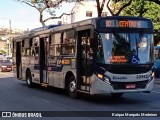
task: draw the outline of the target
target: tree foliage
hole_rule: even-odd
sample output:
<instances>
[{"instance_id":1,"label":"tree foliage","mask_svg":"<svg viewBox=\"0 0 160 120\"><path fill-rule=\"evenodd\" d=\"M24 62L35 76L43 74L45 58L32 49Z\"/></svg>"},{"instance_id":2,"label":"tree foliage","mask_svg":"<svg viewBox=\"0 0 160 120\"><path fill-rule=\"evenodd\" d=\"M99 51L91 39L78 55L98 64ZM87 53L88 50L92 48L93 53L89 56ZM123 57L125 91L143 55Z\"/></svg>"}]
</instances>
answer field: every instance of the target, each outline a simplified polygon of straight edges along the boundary
<instances>
[{"instance_id":1,"label":"tree foliage","mask_svg":"<svg viewBox=\"0 0 160 120\"><path fill-rule=\"evenodd\" d=\"M75 2L79 2L79 3L83 1L86 1L84 0L13 0L15 1L23 3L28 5L36 9L37 11L38 9L39 15L39 21L41 22L42 26L46 26L45 23L47 21L53 19L58 19L62 17L64 15L70 15L73 13L62 13L62 15L58 16L55 15L55 9L59 8L60 6L61 8L61 3L64 2L70 2L68 3ZM50 12L49 13L51 17L44 19L43 16L44 12L43 14L44 11Z\"/></svg>"},{"instance_id":2,"label":"tree foliage","mask_svg":"<svg viewBox=\"0 0 160 120\"><path fill-rule=\"evenodd\" d=\"M55 9L59 7L60 7L62 2L68 2L71 0L14 0L18 2L24 3L36 9L37 11L38 9L39 15L39 21L41 22L42 26L45 26L45 22L51 19L56 19L60 18L64 15L66 15L64 14L68 15L70 14L64 13L58 17L56 17L54 13L55 13ZM47 11L50 13L51 17L44 19L43 16L44 13L42 12ZM80 0L79 0L77 1L82 1Z\"/></svg>"},{"instance_id":3,"label":"tree foliage","mask_svg":"<svg viewBox=\"0 0 160 120\"><path fill-rule=\"evenodd\" d=\"M125 3L124 0L95 0L97 5L96 4L98 16L96 17L101 17L103 9L105 8L103 7L107 7L110 12L112 16L118 16L123 9L131 4L132 0L125 0ZM87 1L91 1L89 0L70 0L73 1L78 2ZM112 4L110 7L110 2Z\"/></svg>"},{"instance_id":4,"label":"tree foliage","mask_svg":"<svg viewBox=\"0 0 160 120\"><path fill-rule=\"evenodd\" d=\"M156 34L156 38L160 37L160 0L107 0L95 0L96 4L97 2L97 7L98 17L100 17L104 7L107 7L110 12L112 16L124 15L125 16L141 16L152 19L152 20L154 24L154 29ZM63 13L63 14L57 17L56 17L54 13L55 13L54 9L55 9L58 7L60 7L61 3L65 1L66 2L77 2L81 3L83 1L90 1L88 0L16 0L16 1L24 3L38 10L40 15L40 22L41 22L43 26L45 26L45 22L51 19L55 19L60 18L64 15L69 15L72 13L66 14L68 13ZM46 10L50 13L51 17L44 19L43 16L43 12ZM53 8L53 10L50 9Z\"/></svg>"},{"instance_id":5,"label":"tree foliage","mask_svg":"<svg viewBox=\"0 0 160 120\"><path fill-rule=\"evenodd\" d=\"M104 9L105 5L105 4L107 0L93 0L94 1L96 2L97 12L98 16L96 17L101 17L103 9ZM82 4L85 4L81 2L87 2L88 1L88 2L92 0L90 0L67 0L67 2L71 1L69 2L74 2Z\"/></svg>"},{"instance_id":6,"label":"tree foliage","mask_svg":"<svg viewBox=\"0 0 160 120\"><path fill-rule=\"evenodd\" d=\"M112 16L118 16L124 8L125 8L131 4L133 0L111 0L113 1L109 0L108 0L107 5L108 10L109 10Z\"/></svg>"},{"instance_id":7,"label":"tree foliage","mask_svg":"<svg viewBox=\"0 0 160 120\"><path fill-rule=\"evenodd\" d=\"M146 0L152 2L153 2L159 5L160 5L160 0Z\"/></svg>"},{"instance_id":8,"label":"tree foliage","mask_svg":"<svg viewBox=\"0 0 160 120\"><path fill-rule=\"evenodd\" d=\"M96 4L97 10L97 12L98 16L96 17L101 17L103 9L105 8L103 7L107 7L110 12L112 16L118 16L123 9L131 4L132 0L125 0L125 3L124 0L92 0L95 1L97 5ZM73 1L81 3L83 1L92 1L90 0L70 0ZM110 2L112 4L110 7Z\"/></svg>"},{"instance_id":9,"label":"tree foliage","mask_svg":"<svg viewBox=\"0 0 160 120\"><path fill-rule=\"evenodd\" d=\"M158 4L154 2L150 2L145 0L141 0L137 1L133 1L132 4L123 10L120 15L131 16L139 16L148 18L152 19L154 25L155 37L155 43L157 43L157 41L160 37L160 11L159 13L160 9L160 5L158 5Z\"/></svg>"}]
</instances>

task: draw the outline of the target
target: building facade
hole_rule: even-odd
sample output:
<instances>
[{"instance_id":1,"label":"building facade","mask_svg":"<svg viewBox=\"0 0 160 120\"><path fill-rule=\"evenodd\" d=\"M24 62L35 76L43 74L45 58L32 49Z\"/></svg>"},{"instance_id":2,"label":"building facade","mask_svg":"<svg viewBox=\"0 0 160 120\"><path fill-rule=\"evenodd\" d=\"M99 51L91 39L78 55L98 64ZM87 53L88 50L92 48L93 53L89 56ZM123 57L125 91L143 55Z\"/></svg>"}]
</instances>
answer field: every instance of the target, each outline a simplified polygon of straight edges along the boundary
<instances>
[{"instance_id":1,"label":"building facade","mask_svg":"<svg viewBox=\"0 0 160 120\"><path fill-rule=\"evenodd\" d=\"M75 22L80 21L91 18L96 17L98 16L97 7L97 5L96 0L89 0L84 2L78 3L76 3L72 10L68 13L72 14L70 16L66 15L62 17L62 24L67 24ZM106 0L105 5L102 12L102 17L108 16L112 16L111 15L109 11L106 6L108 0ZM101 4L103 2L100 2L100 3ZM103 0L99 0L101 1L102 1Z\"/></svg>"},{"instance_id":2,"label":"building facade","mask_svg":"<svg viewBox=\"0 0 160 120\"><path fill-rule=\"evenodd\" d=\"M7 52L7 38L8 40L7 36L7 32L8 32L6 28L0 28L0 53L4 53L3 54Z\"/></svg>"},{"instance_id":3,"label":"building facade","mask_svg":"<svg viewBox=\"0 0 160 120\"><path fill-rule=\"evenodd\" d=\"M2 53L6 55L11 55L12 53L11 47L12 45L11 46L12 40L12 39L14 36L22 34L24 31L19 29L13 29L11 30L7 28L3 27L1 27L0 30L0 53Z\"/></svg>"}]
</instances>

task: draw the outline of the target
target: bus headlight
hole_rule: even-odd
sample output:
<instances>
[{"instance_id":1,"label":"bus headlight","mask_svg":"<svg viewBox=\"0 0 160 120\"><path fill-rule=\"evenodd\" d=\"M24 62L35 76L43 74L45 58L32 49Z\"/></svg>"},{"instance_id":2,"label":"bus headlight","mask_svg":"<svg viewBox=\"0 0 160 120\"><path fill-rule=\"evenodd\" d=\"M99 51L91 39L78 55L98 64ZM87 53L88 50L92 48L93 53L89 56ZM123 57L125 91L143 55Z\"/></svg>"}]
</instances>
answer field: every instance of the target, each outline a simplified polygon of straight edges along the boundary
<instances>
[{"instance_id":1,"label":"bus headlight","mask_svg":"<svg viewBox=\"0 0 160 120\"><path fill-rule=\"evenodd\" d=\"M96 75L99 77L97 78L103 79L104 77L104 75L100 74Z\"/></svg>"},{"instance_id":2,"label":"bus headlight","mask_svg":"<svg viewBox=\"0 0 160 120\"><path fill-rule=\"evenodd\" d=\"M100 79L105 82L105 83L110 84L110 80L108 76L101 74L98 73L97 75L99 79Z\"/></svg>"},{"instance_id":3,"label":"bus headlight","mask_svg":"<svg viewBox=\"0 0 160 120\"><path fill-rule=\"evenodd\" d=\"M152 72L152 73L148 79L148 82L152 81L155 76L155 72Z\"/></svg>"}]
</instances>

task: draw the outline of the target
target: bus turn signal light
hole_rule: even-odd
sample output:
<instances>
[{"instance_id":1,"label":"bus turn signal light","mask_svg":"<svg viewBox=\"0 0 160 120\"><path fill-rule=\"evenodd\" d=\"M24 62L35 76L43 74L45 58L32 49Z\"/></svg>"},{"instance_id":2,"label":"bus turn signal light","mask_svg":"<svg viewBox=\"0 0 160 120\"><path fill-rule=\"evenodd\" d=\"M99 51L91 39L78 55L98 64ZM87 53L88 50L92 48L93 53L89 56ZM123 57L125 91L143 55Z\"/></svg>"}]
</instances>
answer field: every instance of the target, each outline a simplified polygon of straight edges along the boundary
<instances>
[{"instance_id":1,"label":"bus turn signal light","mask_svg":"<svg viewBox=\"0 0 160 120\"><path fill-rule=\"evenodd\" d=\"M101 79L103 79L103 75L102 74L98 74L98 77Z\"/></svg>"}]
</instances>

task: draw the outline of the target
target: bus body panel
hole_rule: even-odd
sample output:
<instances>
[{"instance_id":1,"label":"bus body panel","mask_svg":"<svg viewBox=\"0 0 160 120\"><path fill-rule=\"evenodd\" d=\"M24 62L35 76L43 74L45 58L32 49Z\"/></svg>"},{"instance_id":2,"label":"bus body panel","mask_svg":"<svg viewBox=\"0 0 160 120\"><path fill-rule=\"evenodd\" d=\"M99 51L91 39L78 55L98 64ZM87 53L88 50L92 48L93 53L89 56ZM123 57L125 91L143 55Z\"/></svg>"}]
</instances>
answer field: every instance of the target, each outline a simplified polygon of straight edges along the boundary
<instances>
[{"instance_id":1,"label":"bus body panel","mask_svg":"<svg viewBox=\"0 0 160 120\"><path fill-rule=\"evenodd\" d=\"M112 87L113 86L103 81L96 76L94 76L94 79L91 85L90 90L90 94L94 95L95 94L103 94L101 95L108 93L125 93L129 92L127 93L134 92L150 92L152 89L154 85L154 79L152 80L148 83L147 83L145 88L131 89L126 89L128 88L124 89L120 89L116 90Z\"/></svg>"},{"instance_id":2,"label":"bus body panel","mask_svg":"<svg viewBox=\"0 0 160 120\"><path fill-rule=\"evenodd\" d=\"M115 74L108 72L107 72L104 74L110 78L110 82L133 82L144 81L148 80L152 73L152 71L148 71L147 73L135 74Z\"/></svg>"},{"instance_id":3,"label":"bus body panel","mask_svg":"<svg viewBox=\"0 0 160 120\"><path fill-rule=\"evenodd\" d=\"M63 67L61 71L48 71L48 82L49 86L53 86L59 88L65 88L65 83L66 77L68 72L71 72L76 78L76 69L72 69L71 66L63 66ZM72 71L67 71L70 70Z\"/></svg>"},{"instance_id":4,"label":"bus body panel","mask_svg":"<svg viewBox=\"0 0 160 120\"><path fill-rule=\"evenodd\" d=\"M120 93L131 92L149 92L153 87L154 80L153 59L153 27L152 23L150 19L143 18L137 17L112 16L108 17L100 18L95 18L74 23L45 30L33 32L14 38L14 54L13 61L15 64L14 68L14 72L17 78L21 79L26 80L26 74L28 70L31 72L32 82L39 84L44 84L55 87L65 89L68 81L71 77L75 77L77 91L82 92L93 94ZM132 48L136 48L136 51L140 59L140 63L138 60L134 63L131 63L127 57ZM23 50L23 54L18 57L18 54L22 54L19 52ZM123 69L125 73L121 72L121 67L126 69ZM143 37L147 38L142 41ZM101 60L102 57L105 60ZM141 69L148 68L145 70ZM32 49L34 53L33 55Z\"/></svg>"}]
</instances>

